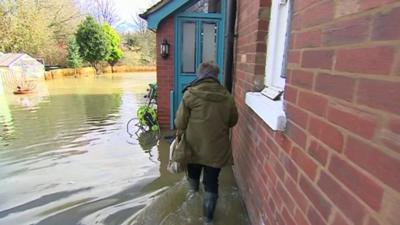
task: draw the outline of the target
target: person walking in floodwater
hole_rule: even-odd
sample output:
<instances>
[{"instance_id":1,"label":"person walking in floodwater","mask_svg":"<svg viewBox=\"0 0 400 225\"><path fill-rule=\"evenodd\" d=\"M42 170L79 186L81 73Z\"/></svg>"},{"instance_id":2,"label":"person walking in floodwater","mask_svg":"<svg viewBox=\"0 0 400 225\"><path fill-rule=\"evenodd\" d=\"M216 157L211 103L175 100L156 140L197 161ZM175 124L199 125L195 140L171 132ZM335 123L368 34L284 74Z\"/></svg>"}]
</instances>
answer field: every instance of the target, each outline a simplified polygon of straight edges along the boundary
<instances>
[{"instance_id":1,"label":"person walking in floodwater","mask_svg":"<svg viewBox=\"0 0 400 225\"><path fill-rule=\"evenodd\" d=\"M213 219L215 209L218 197L218 179L221 168L228 165L232 165L233 159L231 151L229 136L229 130L237 123L238 117L238 113L233 98L227 90L220 83L218 79L219 67L213 63L209 62L200 64L197 75L197 79L193 81L190 85L183 90L184 94L176 115L175 124L178 134L184 133L187 145L192 150L192 155L187 167L187 177L189 185L189 191L188 195L190 196L199 191L199 184L201 172L203 171L203 177L202 181L204 186L203 211L203 218L204 224L211 224Z\"/></svg>"}]
</instances>

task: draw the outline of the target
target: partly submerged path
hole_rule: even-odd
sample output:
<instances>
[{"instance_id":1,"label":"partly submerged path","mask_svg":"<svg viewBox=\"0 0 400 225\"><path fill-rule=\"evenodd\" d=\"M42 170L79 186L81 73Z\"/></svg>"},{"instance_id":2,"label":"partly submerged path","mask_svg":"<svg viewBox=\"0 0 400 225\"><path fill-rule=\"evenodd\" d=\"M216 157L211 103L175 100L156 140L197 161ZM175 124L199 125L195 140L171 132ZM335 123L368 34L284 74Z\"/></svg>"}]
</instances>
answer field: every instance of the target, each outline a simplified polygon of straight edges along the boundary
<instances>
[{"instance_id":1,"label":"partly submerged path","mask_svg":"<svg viewBox=\"0 0 400 225\"><path fill-rule=\"evenodd\" d=\"M193 197L195 198L187 199L186 200L187 184L184 176L180 181L174 184L152 200L145 208L134 215L122 225L152 225L156 224L165 225L201 225L202 207L202 190ZM250 225L249 220L245 209L231 169L230 167L227 167L222 170L220 177L219 197L215 214L215 218L214 225L225 225L229 224L236 225ZM164 177L160 177L161 181ZM164 144L159 145L163 146Z\"/></svg>"}]
</instances>

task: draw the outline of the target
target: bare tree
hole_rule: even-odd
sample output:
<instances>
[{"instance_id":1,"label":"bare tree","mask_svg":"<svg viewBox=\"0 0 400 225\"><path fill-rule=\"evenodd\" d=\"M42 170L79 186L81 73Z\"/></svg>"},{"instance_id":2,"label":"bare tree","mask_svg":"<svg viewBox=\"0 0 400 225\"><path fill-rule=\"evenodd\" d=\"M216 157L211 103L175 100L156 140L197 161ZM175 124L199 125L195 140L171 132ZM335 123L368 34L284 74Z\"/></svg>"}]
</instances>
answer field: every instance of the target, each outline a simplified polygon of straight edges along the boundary
<instances>
[{"instance_id":1,"label":"bare tree","mask_svg":"<svg viewBox=\"0 0 400 225\"><path fill-rule=\"evenodd\" d=\"M146 32L147 28L147 22L143 19L138 16L140 15L132 15L132 17L133 25L137 28L137 32L140 32L138 33L144 34Z\"/></svg>"},{"instance_id":2,"label":"bare tree","mask_svg":"<svg viewBox=\"0 0 400 225\"><path fill-rule=\"evenodd\" d=\"M39 2L39 6L42 11L46 13L44 16L48 22L48 27L54 30L54 38L57 40L61 40L65 41L69 39L70 36L74 33L74 29L68 29L71 27L76 27L79 23L83 16L75 4L75 0L43 0Z\"/></svg>"},{"instance_id":3,"label":"bare tree","mask_svg":"<svg viewBox=\"0 0 400 225\"><path fill-rule=\"evenodd\" d=\"M23 52L31 55L37 58L44 58L46 63L54 65L65 65L67 52L65 46L68 40L73 34L77 25L82 17L76 4L76 0L0 0L0 51L5 52Z\"/></svg>"},{"instance_id":4,"label":"bare tree","mask_svg":"<svg viewBox=\"0 0 400 225\"><path fill-rule=\"evenodd\" d=\"M112 0L91 0L90 2L90 6L89 13L100 23L107 23L111 25L112 26L116 24L120 21L120 19L117 13L117 11L115 7L115 2Z\"/></svg>"}]
</instances>

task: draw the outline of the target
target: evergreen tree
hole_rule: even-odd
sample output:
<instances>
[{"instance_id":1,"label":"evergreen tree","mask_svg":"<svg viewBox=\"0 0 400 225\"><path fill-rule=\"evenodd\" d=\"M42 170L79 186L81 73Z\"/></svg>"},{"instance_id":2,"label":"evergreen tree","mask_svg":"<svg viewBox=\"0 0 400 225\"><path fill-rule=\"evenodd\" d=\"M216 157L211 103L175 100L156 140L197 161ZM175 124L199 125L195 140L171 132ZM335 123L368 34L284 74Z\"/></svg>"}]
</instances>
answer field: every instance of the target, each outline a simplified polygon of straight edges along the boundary
<instances>
[{"instance_id":1,"label":"evergreen tree","mask_svg":"<svg viewBox=\"0 0 400 225\"><path fill-rule=\"evenodd\" d=\"M110 65L113 73L113 66L122 58L123 54L122 50L120 49L121 41L119 34L108 24L106 22L103 26L104 32L105 32L110 45L110 53L106 59L106 60Z\"/></svg>"},{"instance_id":2,"label":"evergreen tree","mask_svg":"<svg viewBox=\"0 0 400 225\"><path fill-rule=\"evenodd\" d=\"M84 60L88 62L95 68L97 73L101 72L101 69L97 67L99 62L103 60L106 60L110 53L111 46L102 26L95 21L93 17L88 16L79 26L76 35L76 40L78 44L79 48L80 54Z\"/></svg>"},{"instance_id":3,"label":"evergreen tree","mask_svg":"<svg viewBox=\"0 0 400 225\"><path fill-rule=\"evenodd\" d=\"M74 37L70 39L68 43L68 53L67 58L68 66L74 68L75 70L75 75L76 73L76 68L77 68L81 67L82 63L82 59L80 56L79 51L79 47L76 41L75 37Z\"/></svg>"}]
</instances>

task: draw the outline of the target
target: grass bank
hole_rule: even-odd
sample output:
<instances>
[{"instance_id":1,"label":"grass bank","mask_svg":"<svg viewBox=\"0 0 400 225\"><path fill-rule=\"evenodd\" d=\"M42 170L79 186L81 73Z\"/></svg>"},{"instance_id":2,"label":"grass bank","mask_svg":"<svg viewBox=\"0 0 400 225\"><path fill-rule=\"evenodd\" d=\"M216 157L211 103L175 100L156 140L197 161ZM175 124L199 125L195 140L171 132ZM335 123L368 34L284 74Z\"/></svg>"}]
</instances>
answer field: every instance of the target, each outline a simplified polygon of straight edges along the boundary
<instances>
[{"instance_id":1,"label":"grass bank","mask_svg":"<svg viewBox=\"0 0 400 225\"><path fill-rule=\"evenodd\" d=\"M45 72L45 79L48 80L54 79L71 76L93 75L95 75L95 69L92 67L82 67L84 68L73 69L71 68L57 69ZM114 66L113 71L114 73L129 72L145 72L156 71L156 67L154 66ZM102 72L105 73L112 73L111 68L112 67L108 66L107 67L103 67Z\"/></svg>"}]
</instances>

